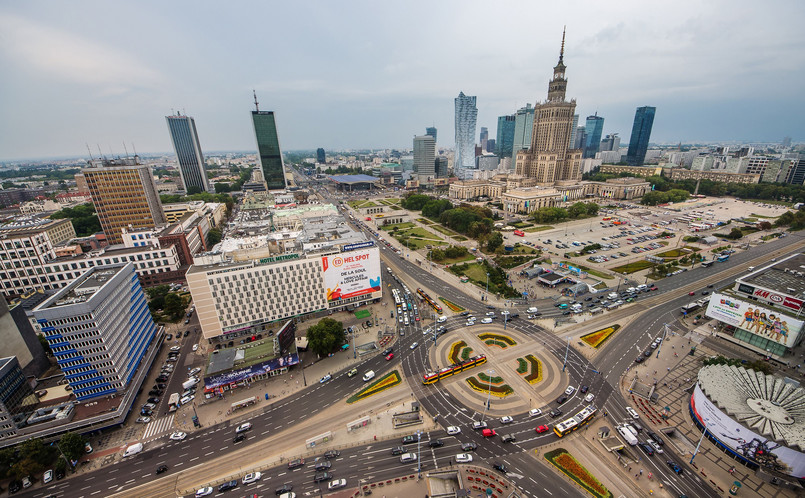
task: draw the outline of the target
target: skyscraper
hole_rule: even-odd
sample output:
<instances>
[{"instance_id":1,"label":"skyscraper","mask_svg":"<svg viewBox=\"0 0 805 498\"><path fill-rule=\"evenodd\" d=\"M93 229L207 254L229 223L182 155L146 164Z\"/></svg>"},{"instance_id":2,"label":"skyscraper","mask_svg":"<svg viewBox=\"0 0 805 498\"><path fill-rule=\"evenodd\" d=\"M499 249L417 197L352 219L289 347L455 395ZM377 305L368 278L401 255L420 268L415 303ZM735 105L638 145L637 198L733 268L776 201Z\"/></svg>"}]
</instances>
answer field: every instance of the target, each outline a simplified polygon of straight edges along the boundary
<instances>
[{"instance_id":1,"label":"skyscraper","mask_svg":"<svg viewBox=\"0 0 805 498\"><path fill-rule=\"evenodd\" d=\"M627 164L631 166L636 166L643 165L645 158L648 146L656 109L655 107L646 106L642 107L637 107L627 153Z\"/></svg>"},{"instance_id":2,"label":"skyscraper","mask_svg":"<svg viewBox=\"0 0 805 498\"><path fill-rule=\"evenodd\" d=\"M534 109L529 102L525 107L519 109L515 115L515 128L512 148L513 152L513 156L521 150L526 150L530 147L533 128Z\"/></svg>"},{"instance_id":3,"label":"skyscraper","mask_svg":"<svg viewBox=\"0 0 805 498\"><path fill-rule=\"evenodd\" d=\"M150 228L166 223L166 220L160 198L157 191L151 168L147 165L140 164L138 155L132 159L100 160L90 162L90 166L83 171L102 229L111 245L123 243L121 229L125 227L140 228Z\"/></svg>"},{"instance_id":4,"label":"skyscraper","mask_svg":"<svg viewBox=\"0 0 805 498\"><path fill-rule=\"evenodd\" d=\"M516 115L498 116L497 130L494 153L500 158L507 157L512 157L516 123Z\"/></svg>"},{"instance_id":5,"label":"skyscraper","mask_svg":"<svg viewBox=\"0 0 805 498\"><path fill-rule=\"evenodd\" d=\"M165 117L179 164L180 175L185 192L190 192L191 187L195 187L201 192L210 191L210 185L204 167L204 158L200 146L194 119L189 116L178 114Z\"/></svg>"},{"instance_id":6,"label":"skyscraper","mask_svg":"<svg viewBox=\"0 0 805 498\"><path fill-rule=\"evenodd\" d=\"M581 179L581 162L582 150L570 149L574 114L576 104L575 100L565 101L567 81L565 77L565 67L563 60L565 35L563 31L559 60L553 71L553 77L549 84L547 100L535 106L533 129L530 149L517 152L515 169L517 174L536 179L537 184L551 185L560 180L568 180L577 181Z\"/></svg>"},{"instance_id":7,"label":"skyscraper","mask_svg":"<svg viewBox=\"0 0 805 498\"><path fill-rule=\"evenodd\" d=\"M435 127L427 127L426 130L426 135L432 136L434 139L434 141L437 141L437 128Z\"/></svg>"},{"instance_id":8,"label":"skyscraper","mask_svg":"<svg viewBox=\"0 0 805 498\"><path fill-rule=\"evenodd\" d=\"M326 154L324 149L322 148L318 148L317 151L317 162L321 164L325 164L326 162Z\"/></svg>"},{"instance_id":9,"label":"skyscraper","mask_svg":"<svg viewBox=\"0 0 805 498\"><path fill-rule=\"evenodd\" d=\"M477 116L476 96L467 96L460 92L459 96L454 100L455 106L455 141L454 174L461 179L470 179L475 168L475 145L474 140Z\"/></svg>"},{"instance_id":10,"label":"skyscraper","mask_svg":"<svg viewBox=\"0 0 805 498\"><path fill-rule=\"evenodd\" d=\"M431 135L414 136L413 143L414 171L416 172L420 182L429 181L436 177L435 154L435 140Z\"/></svg>"},{"instance_id":11,"label":"skyscraper","mask_svg":"<svg viewBox=\"0 0 805 498\"><path fill-rule=\"evenodd\" d=\"M284 163L279 142L275 117L273 111L260 111L255 92L255 111L251 112L263 176L268 190L279 190L287 188Z\"/></svg>"},{"instance_id":12,"label":"skyscraper","mask_svg":"<svg viewBox=\"0 0 805 498\"><path fill-rule=\"evenodd\" d=\"M601 140L600 149L601 152L606 151L618 151L620 144L620 138L616 132L612 134L608 134L605 138Z\"/></svg>"},{"instance_id":13,"label":"skyscraper","mask_svg":"<svg viewBox=\"0 0 805 498\"><path fill-rule=\"evenodd\" d=\"M481 127L480 137L480 141L481 147L483 152L487 151L488 134L488 130L487 127Z\"/></svg>"},{"instance_id":14,"label":"skyscraper","mask_svg":"<svg viewBox=\"0 0 805 498\"><path fill-rule=\"evenodd\" d=\"M586 141L584 145L584 149L583 158L594 158L599 149L603 129L604 119L596 114L595 115L587 117L585 129L586 131Z\"/></svg>"},{"instance_id":15,"label":"skyscraper","mask_svg":"<svg viewBox=\"0 0 805 498\"><path fill-rule=\"evenodd\" d=\"M578 114L574 114L573 118L571 135L570 142L570 147L573 148L581 148L577 146L577 136L579 116Z\"/></svg>"}]
</instances>

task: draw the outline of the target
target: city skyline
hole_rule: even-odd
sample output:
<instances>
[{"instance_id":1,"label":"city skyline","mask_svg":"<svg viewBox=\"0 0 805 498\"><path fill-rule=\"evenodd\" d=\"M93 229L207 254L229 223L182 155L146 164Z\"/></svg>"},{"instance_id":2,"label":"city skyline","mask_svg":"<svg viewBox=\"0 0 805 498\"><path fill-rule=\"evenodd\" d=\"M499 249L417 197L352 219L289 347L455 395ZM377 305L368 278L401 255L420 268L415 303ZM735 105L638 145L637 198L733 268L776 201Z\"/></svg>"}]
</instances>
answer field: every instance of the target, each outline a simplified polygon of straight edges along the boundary
<instances>
[{"instance_id":1,"label":"city skyline","mask_svg":"<svg viewBox=\"0 0 805 498\"><path fill-rule=\"evenodd\" d=\"M632 1L605 8L589 1L571 14L560 7L515 3L483 16L470 16L485 4L446 2L421 19L417 8L356 2L344 9L321 2L312 8L287 4L273 9L256 3L232 9L187 9L187 4L96 5L85 1L45 7L37 2L0 6L0 24L6 41L0 49L0 64L9 69L1 84L0 160L83 155L98 144L105 154L125 154L121 143L134 144L140 153L172 150L161 121L173 109L195 116L205 150L254 150L253 131L243 111L251 105L251 88L260 92L263 108L275 111L282 126L282 147L289 150L324 148L328 150L410 147L410 136L430 124L442 129L445 137L454 136L452 100L459 91L478 97L478 127L486 126L495 137L497 118L539 101L549 76L541 69L555 61L555 42L565 22L568 26L566 56L573 61L574 77L567 91L577 99L581 117L597 112L607 118L603 132L628 136L635 107L656 106L662 115L651 134L654 142L781 141L784 135L803 142L796 119L805 106L796 86L804 71L803 36L795 20L805 14L805 6L780 0L759 7L747 2L678 3L645 7ZM242 30L243 20L270 14L278 25L276 30ZM530 15L537 20L533 30L511 30L512 18ZM382 26L400 34L394 37L371 36L372 28ZM259 62L266 46L274 47L270 68ZM747 19L754 21L752 29L734 29ZM188 15L188 23L174 23Z\"/></svg>"}]
</instances>

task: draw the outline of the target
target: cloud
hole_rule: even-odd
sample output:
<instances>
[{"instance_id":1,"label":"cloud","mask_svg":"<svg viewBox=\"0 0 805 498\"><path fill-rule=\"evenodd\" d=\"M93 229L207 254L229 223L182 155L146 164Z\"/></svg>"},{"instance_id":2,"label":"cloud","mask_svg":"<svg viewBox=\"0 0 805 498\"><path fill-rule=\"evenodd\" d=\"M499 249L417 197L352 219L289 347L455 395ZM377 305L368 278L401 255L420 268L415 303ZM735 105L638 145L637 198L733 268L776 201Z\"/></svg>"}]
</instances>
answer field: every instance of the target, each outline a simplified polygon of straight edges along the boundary
<instances>
[{"instance_id":1,"label":"cloud","mask_svg":"<svg viewBox=\"0 0 805 498\"><path fill-rule=\"evenodd\" d=\"M6 13L0 16L0 32L5 40L0 46L0 51L21 70L32 71L61 81L93 86L104 95L114 95L123 93L133 88L156 88L164 79L159 73L142 63L136 58L105 43L98 43L78 34L35 23L29 19Z\"/></svg>"}]
</instances>

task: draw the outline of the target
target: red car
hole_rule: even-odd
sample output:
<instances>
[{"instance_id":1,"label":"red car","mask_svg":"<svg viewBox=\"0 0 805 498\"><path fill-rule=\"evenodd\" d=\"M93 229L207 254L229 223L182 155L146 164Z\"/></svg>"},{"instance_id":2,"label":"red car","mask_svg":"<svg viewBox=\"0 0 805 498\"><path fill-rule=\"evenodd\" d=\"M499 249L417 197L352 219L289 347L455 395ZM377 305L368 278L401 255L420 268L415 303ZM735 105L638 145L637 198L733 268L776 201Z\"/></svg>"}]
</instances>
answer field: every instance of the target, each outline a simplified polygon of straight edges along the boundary
<instances>
[{"instance_id":1,"label":"red car","mask_svg":"<svg viewBox=\"0 0 805 498\"><path fill-rule=\"evenodd\" d=\"M384 358L388 361L392 360L394 358L394 354L392 353L390 353Z\"/></svg>"},{"instance_id":2,"label":"red car","mask_svg":"<svg viewBox=\"0 0 805 498\"><path fill-rule=\"evenodd\" d=\"M549 430L548 426L544 425L539 425L541 426L536 427L536 432L539 433L543 433L549 431Z\"/></svg>"},{"instance_id":3,"label":"red car","mask_svg":"<svg viewBox=\"0 0 805 498\"><path fill-rule=\"evenodd\" d=\"M486 428L488 429L483 429L482 433L483 437L489 437L496 436L496 433L494 429L490 429Z\"/></svg>"},{"instance_id":4,"label":"red car","mask_svg":"<svg viewBox=\"0 0 805 498\"><path fill-rule=\"evenodd\" d=\"M696 295L695 294L695 293L696 292L692 291L687 295L692 296Z\"/></svg>"}]
</instances>

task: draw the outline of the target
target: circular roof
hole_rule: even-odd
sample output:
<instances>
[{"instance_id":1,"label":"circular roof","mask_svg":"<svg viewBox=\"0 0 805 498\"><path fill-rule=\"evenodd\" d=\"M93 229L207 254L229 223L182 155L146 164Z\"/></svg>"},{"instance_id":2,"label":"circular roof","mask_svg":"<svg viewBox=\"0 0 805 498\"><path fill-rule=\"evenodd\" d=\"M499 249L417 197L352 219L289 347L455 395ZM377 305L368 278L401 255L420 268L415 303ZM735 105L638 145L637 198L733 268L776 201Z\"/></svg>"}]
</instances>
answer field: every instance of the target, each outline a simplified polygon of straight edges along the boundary
<instances>
[{"instance_id":1,"label":"circular roof","mask_svg":"<svg viewBox=\"0 0 805 498\"><path fill-rule=\"evenodd\" d=\"M736 421L762 435L791 447L805 448L805 389L787 383L781 378L736 366L713 365L703 367L698 373L698 383L707 398Z\"/></svg>"}]
</instances>

